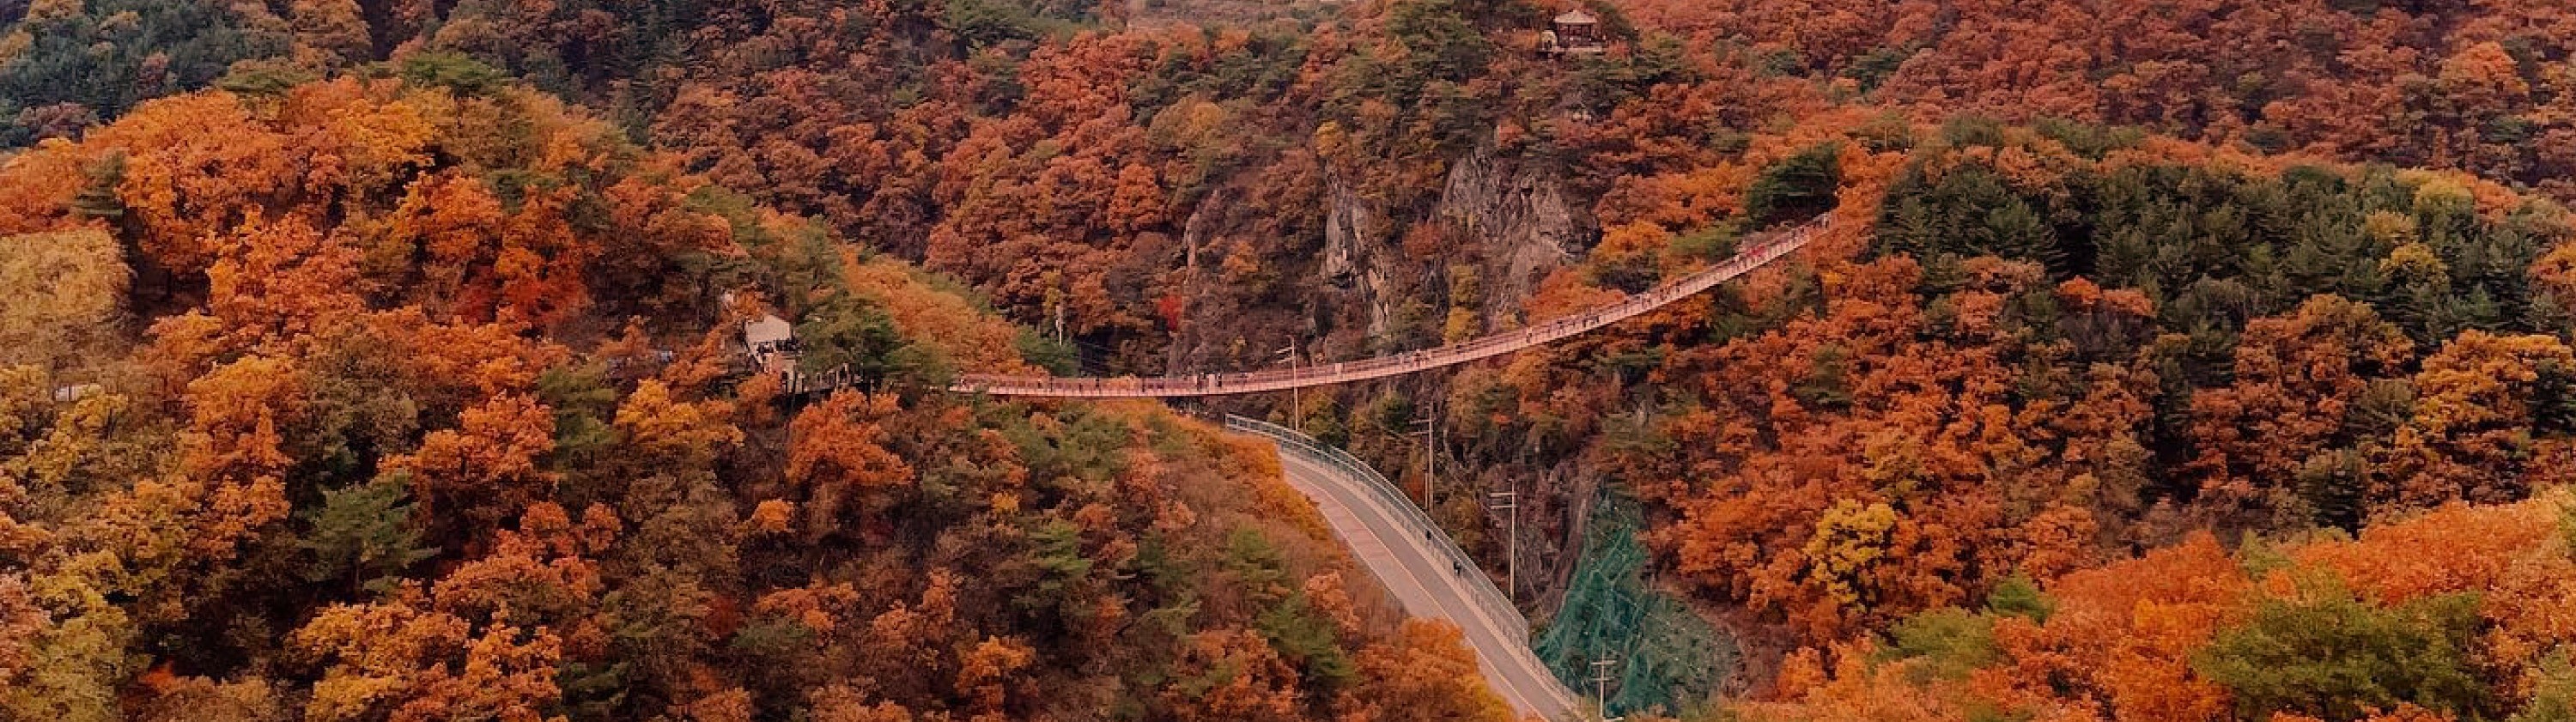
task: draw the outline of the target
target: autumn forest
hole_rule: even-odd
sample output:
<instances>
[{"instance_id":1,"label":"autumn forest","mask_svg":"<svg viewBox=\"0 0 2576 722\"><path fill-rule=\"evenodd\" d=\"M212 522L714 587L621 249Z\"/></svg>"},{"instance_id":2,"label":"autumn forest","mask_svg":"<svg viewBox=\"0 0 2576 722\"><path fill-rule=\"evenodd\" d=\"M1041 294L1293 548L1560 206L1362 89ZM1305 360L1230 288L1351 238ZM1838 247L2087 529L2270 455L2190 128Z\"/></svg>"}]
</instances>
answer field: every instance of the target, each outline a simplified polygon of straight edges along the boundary
<instances>
[{"instance_id":1,"label":"autumn forest","mask_svg":"<svg viewBox=\"0 0 2576 722\"><path fill-rule=\"evenodd\" d=\"M1666 721L2576 721L2576 179L2576 1L2487 0L0 0L0 721L996 722L1520 720L1459 624L1412 615L1268 443L1225 431L1222 413L1289 425L1385 474L1530 621L1528 649L1595 714ZM1035 400L951 392L960 375L1193 376L1359 361L1513 332L1620 303L1819 217L1832 221L1793 255L1634 320L1509 356L1389 379L1179 402ZM776 320L795 355L753 354L745 330ZM850 383L816 392L788 379L829 372Z\"/></svg>"}]
</instances>

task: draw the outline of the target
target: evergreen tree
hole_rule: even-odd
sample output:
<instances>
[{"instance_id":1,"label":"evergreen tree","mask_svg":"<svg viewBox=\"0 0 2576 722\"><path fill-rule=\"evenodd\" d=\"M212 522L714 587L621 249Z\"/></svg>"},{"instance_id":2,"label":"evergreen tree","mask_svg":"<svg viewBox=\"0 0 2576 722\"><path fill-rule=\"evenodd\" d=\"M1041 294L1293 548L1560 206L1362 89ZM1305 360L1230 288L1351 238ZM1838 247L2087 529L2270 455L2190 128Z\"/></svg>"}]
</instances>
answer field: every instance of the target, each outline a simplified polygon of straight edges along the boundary
<instances>
[{"instance_id":1,"label":"evergreen tree","mask_svg":"<svg viewBox=\"0 0 2576 722\"><path fill-rule=\"evenodd\" d=\"M1781 222L1803 220L1831 210L1836 204L1835 194L1841 183L1840 142L1829 142L1810 147L1764 169L1747 191L1744 203L1746 214L1757 228Z\"/></svg>"},{"instance_id":2,"label":"evergreen tree","mask_svg":"<svg viewBox=\"0 0 2576 722\"><path fill-rule=\"evenodd\" d=\"M2390 609L2380 609L2341 589L2326 589L2310 601L2264 600L2245 626L2222 633L2194 659L2193 670L2234 693L2242 719L2266 719L2276 712L2296 713L2339 722L2360 719L2371 709L2392 709L2402 702L2469 718L2481 717L2492 708L2489 692L2477 678L2473 658L2480 626L2477 596L2461 594L2427 597Z\"/></svg>"},{"instance_id":3,"label":"evergreen tree","mask_svg":"<svg viewBox=\"0 0 2576 722\"><path fill-rule=\"evenodd\" d=\"M362 590L384 592L411 566L438 554L437 548L421 546L418 529L410 522L414 506L409 500L407 475L397 475L345 488L324 490L322 507L302 513L310 527L298 545L311 557L304 574L311 582L344 582L350 594Z\"/></svg>"},{"instance_id":4,"label":"evergreen tree","mask_svg":"<svg viewBox=\"0 0 2576 722\"><path fill-rule=\"evenodd\" d=\"M845 367L858 378L871 381L882 381L896 368L895 355L906 343L883 310L848 293L837 293L816 306L795 327L795 337L804 350L798 366L805 373L826 373Z\"/></svg>"}]
</instances>

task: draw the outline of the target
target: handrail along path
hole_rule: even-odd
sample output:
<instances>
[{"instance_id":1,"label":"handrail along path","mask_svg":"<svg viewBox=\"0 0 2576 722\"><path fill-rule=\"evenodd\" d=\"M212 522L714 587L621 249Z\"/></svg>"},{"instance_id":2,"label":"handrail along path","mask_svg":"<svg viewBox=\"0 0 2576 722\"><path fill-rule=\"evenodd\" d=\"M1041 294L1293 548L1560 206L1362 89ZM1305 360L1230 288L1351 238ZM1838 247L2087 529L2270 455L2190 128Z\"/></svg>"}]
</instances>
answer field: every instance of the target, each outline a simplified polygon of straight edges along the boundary
<instances>
[{"instance_id":1,"label":"handrail along path","mask_svg":"<svg viewBox=\"0 0 2576 722\"><path fill-rule=\"evenodd\" d=\"M1583 703L1539 660L1528 645L1529 623L1510 598L1393 482L1342 450L1324 446L1294 430L1231 414L1224 421L1229 431L1263 437L1281 451L1283 474L1320 504L1333 509L1326 515L1356 550L1360 535L1385 544L1390 558L1365 560L1387 586L1398 587L1409 614L1448 618L1460 626L1490 684L1522 713L1560 720L1582 711ZM1431 349L1353 361L1253 372L1146 378L1087 378L985 375L962 375L949 391L1000 396L1071 398L1177 398L1270 392L1384 378L1491 358L1589 332L1663 307L1737 277L1798 250L1832 224L1829 214L1742 248L1726 261L1598 310L1548 321L1531 327ZM829 391L861 382L859 376L845 367L816 375L785 371L783 387L790 396ZM1439 559L1416 558L1429 568L1416 567L1395 556L1397 544ZM1440 600L1444 590L1462 606L1454 609ZM1394 531L1400 536L1391 543L1379 530Z\"/></svg>"},{"instance_id":2,"label":"handrail along path","mask_svg":"<svg viewBox=\"0 0 2576 722\"><path fill-rule=\"evenodd\" d=\"M1832 224L1828 214L1754 243L1723 262L1599 310L1555 319L1530 327L1430 349L1359 360L1250 372L1153 377L1091 378L967 374L959 377L949 391L1004 396L1071 398L1165 398L1211 396L1268 392L1371 380L1475 361L1561 340L1653 311L1747 273L1801 248ZM822 378L809 381L791 378L788 389L797 392L823 390L847 383L841 379Z\"/></svg>"},{"instance_id":3,"label":"handrail along path","mask_svg":"<svg viewBox=\"0 0 2576 722\"><path fill-rule=\"evenodd\" d=\"M1528 621L1485 572L1392 482L1353 456L1285 427L1231 414L1224 421L1229 431L1263 438L1278 447L1284 478L1314 500L1345 543L1412 616L1448 619L1459 627L1489 686L1521 714L1552 720L1564 720L1585 710L1585 705L1530 649Z\"/></svg>"}]
</instances>

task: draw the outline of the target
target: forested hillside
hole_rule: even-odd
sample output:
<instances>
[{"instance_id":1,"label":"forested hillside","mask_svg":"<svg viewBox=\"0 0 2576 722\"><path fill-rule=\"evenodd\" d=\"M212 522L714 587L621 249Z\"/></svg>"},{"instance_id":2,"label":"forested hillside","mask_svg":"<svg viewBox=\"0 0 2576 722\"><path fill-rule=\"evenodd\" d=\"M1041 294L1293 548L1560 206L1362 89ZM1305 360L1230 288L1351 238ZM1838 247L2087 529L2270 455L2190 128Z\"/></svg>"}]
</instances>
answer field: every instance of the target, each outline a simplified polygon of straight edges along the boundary
<instances>
[{"instance_id":1,"label":"forested hillside","mask_svg":"<svg viewBox=\"0 0 2576 722\"><path fill-rule=\"evenodd\" d=\"M2372 528L2355 540L2334 535L2226 549L2205 533L2133 558L2055 578L2043 594L2026 585L2001 588L1974 612L1950 607L1894 624L1878 648L1837 648L1830 666L1803 652L1782 671L1782 687L1803 690L1786 702L1746 705L1743 720L2216 719L2431 721L2449 719L2558 720L2576 710L2566 650L2565 594L2572 570L2564 494L2510 505L2444 509Z\"/></svg>"},{"instance_id":2,"label":"forested hillside","mask_svg":"<svg viewBox=\"0 0 2576 722\"><path fill-rule=\"evenodd\" d=\"M1980 113L2019 120L2054 118L2155 128L2192 138L2243 143L2269 151L2308 150L2363 160L2470 170L2492 178L2533 184L2562 199L2570 196L2568 140L2576 134L2568 93L2576 83L2564 61L2576 46L2576 20L2562 3L2467 0L2332 0L2270 3L2194 0L2183 2L1929 1L1687 2L1644 0L1625 6L1638 21L1680 34L1743 38L1777 67L1809 72L1925 119Z\"/></svg>"},{"instance_id":3,"label":"forested hillside","mask_svg":"<svg viewBox=\"0 0 2576 722\"><path fill-rule=\"evenodd\" d=\"M1054 0L38 1L0 4L0 232L8 233L0 351L15 367L0 486L0 615L33 642L0 645L6 709L132 717L215 708L349 720L525 705L575 719L1432 718L1425 704L1493 712L1432 627L1401 629L1251 452L1148 406L1014 406L920 392L961 371L1179 375L1355 359L1458 341L1600 306L1723 259L1745 238L1829 212L1840 222L1800 255L1693 300L1567 344L1414 378L1218 404L1299 424L1402 480L1469 549L1541 620L1632 620L1546 637L1564 659L1629 654L1613 711L1770 719L2560 719L2568 714L2564 482L2576 475L2576 145L2576 10L2559 1L1377 0L1344 4ZM719 337L762 311L793 320L811 367L856 366L878 392L795 404L726 368ZM1552 17L1579 7L1599 18L1605 53L1554 58L1536 52ZM1485 507L1488 492L1519 492L1520 538ZM1577 568L1642 545L1652 562Z\"/></svg>"},{"instance_id":4,"label":"forested hillside","mask_svg":"<svg viewBox=\"0 0 2576 722\"><path fill-rule=\"evenodd\" d=\"M466 59L430 57L308 84L154 99L74 143L53 139L0 165L0 281L9 299L0 362L0 718L66 720L716 720L1509 718L1448 626L1396 619L1262 449L1150 406L1013 406L918 392L947 372L1024 368L1011 329L925 276L708 183L603 124ZM740 374L729 346L740 321L766 308L798 317L810 364L860 367L875 391L780 399L777 377Z\"/></svg>"}]
</instances>

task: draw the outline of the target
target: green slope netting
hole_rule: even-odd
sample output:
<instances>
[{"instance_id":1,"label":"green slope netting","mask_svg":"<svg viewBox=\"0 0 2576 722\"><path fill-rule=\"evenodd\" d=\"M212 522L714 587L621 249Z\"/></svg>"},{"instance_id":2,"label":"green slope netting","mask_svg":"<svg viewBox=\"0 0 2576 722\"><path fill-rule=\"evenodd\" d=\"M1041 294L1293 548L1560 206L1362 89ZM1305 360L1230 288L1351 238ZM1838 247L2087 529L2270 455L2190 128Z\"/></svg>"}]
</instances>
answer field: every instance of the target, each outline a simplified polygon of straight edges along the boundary
<instances>
[{"instance_id":1,"label":"green slope netting","mask_svg":"<svg viewBox=\"0 0 2576 722\"><path fill-rule=\"evenodd\" d=\"M1595 689L1593 659L1615 658L1607 703L1611 715L1660 710L1668 714L1700 708L1708 704L1736 664L1738 651L1733 639L1690 612L1682 603L1651 588L1644 575L1649 571L1648 552L1636 538L1642 520L1637 502L1609 491L1595 508L1575 576L1562 609L1536 641L1536 653L1567 685L1589 701Z\"/></svg>"}]
</instances>

